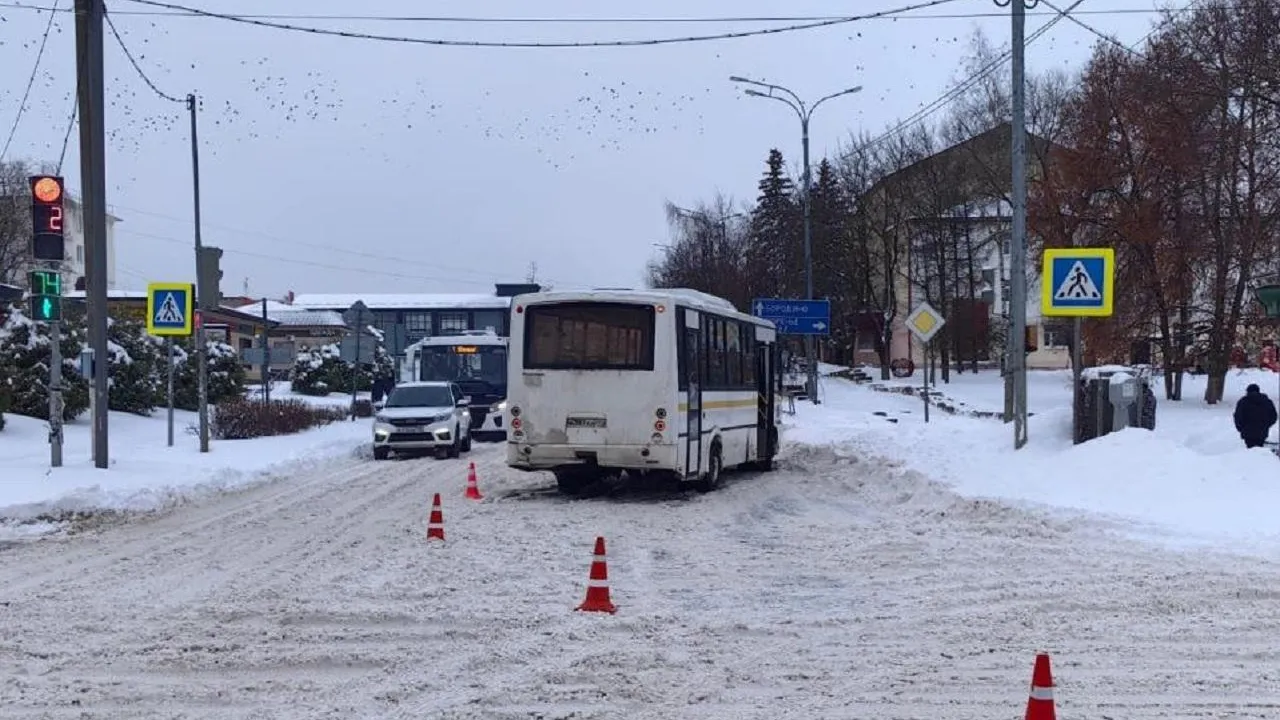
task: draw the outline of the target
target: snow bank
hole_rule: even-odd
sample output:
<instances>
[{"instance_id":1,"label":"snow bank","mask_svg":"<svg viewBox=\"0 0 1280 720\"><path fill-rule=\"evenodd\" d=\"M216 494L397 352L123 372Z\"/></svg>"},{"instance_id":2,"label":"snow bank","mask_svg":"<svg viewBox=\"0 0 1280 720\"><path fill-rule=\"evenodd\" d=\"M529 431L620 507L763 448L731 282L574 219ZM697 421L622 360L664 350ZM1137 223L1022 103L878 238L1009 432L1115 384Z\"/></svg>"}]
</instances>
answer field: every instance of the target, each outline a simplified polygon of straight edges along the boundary
<instances>
[{"instance_id":1,"label":"snow bank","mask_svg":"<svg viewBox=\"0 0 1280 720\"><path fill-rule=\"evenodd\" d=\"M1012 426L995 420L953 415L933 409L929 423L923 423L923 402L917 397L876 391L832 378L826 381L826 402L818 407L799 402L786 437L796 441L849 448L861 453L895 458L907 466L945 482L965 495L1087 511L1123 520L1134 534L1180 544L1231 544L1234 548L1280 555L1280 461L1267 449L1246 450L1232 426L1231 411L1249 382L1273 387L1277 377L1272 373L1238 372L1229 377L1226 399L1213 407L1202 402L1204 378L1184 378L1184 402L1168 402L1157 385L1159 402L1156 432L1130 428L1078 446L1070 444L1069 372L1032 373L1029 382L1029 445L1014 452ZM962 409L1000 410L1002 394L999 373L964 374L937 390Z\"/></svg>"},{"instance_id":2,"label":"snow bank","mask_svg":"<svg viewBox=\"0 0 1280 720\"><path fill-rule=\"evenodd\" d=\"M62 522L79 513L106 511L151 511L300 470L360 451L369 439L369 419L341 422L290 436L228 441L211 440L209 454L199 453L196 413L175 411L175 446L166 446L166 413L162 408L149 417L110 413L110 468L101 471L92 464L88 416L84 416L64 427L64 466L50 469L46 422L30 418L6 414L7 426L0 433L0 537L37 535L52 528L32 525L39 522Z\"/></svg>"}]
</instances>

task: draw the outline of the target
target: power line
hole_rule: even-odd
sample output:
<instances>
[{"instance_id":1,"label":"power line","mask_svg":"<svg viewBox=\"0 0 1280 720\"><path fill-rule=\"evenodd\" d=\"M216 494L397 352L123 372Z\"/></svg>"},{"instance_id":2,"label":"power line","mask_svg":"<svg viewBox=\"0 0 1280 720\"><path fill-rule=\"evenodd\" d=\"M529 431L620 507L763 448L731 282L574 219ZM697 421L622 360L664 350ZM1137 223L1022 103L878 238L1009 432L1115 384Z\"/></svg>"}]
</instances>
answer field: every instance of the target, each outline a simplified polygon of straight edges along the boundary
<instances>
[{"instance_id":1,"label":"power line","mask_svg":"<svg viewBox=\"0 0 1280 720\"><path fill-rule=\"evenodd\" d=\"M500 280L507 276L491 274L486 282L476 279L459 278L455 276L434 276L417 273L413 274L340 265L231 248L222 248L225 253L260 259L272 260L324 269L411 280L420 282L425 280L487 286L492 284L495 279ZM127 235L166 242L187 245L186 241L159 235L130 230L119 230ZM403 265L403 259L381 258L385 261L392 260Z\"/></svg>"},{"instance_id":2,"label":"power line","mask_svg":"<svg viewBox=\"0 0 1280 720\"><path fill-rule=\"evenodd\" d=\"M982 67L972 75L891 128L867 143L866 147L877 145L936 113L963 95L980 82L988 77L1012 58L1012 48ZM1076 0L1073 4L1064 11L1058 10L1054 17L1028 36L1024 44L1024 48L1044 35L1065 17L1069 15L1084 0Z\"/></svg>"},{"instance_id":3,"label":"power line","mask_svg":"<svg viewBox=\"0 0 1280 720\"><path fill-rule=\"evenodd\" d=\"M772 16L648 17L510 17L340 14L294 13L240 13L236 17L263 20L358 21L401 23L569 25L578 24L703 24L809 22L848 19L846 15L778 15ZM914 14L871 19L913 20L970 19L989 17L1007 17L1007 12L995 10L969 12ZM201 12L164 10L116 10L115 15L126 16L197 18L202 17ZM1076 11L1076 15L1149 15L1164 12L1155 8L1110 8ZM0 8L7 8L34 11L52 11L51 7L15 2L0 1ZM1028 10L1027 17L1056 15L1051 11L1040 11ZM64 8L55 11L65 13L75 12Z\"/></svg>"},{"instance_id":4,"label":"power line","mask_svg":"<svg viewBox=\"0 0 1280 720\"><path fill-rule=\"evenodd\" d=\"M1061 14L1062 17L1068 20L1099 38L1124 50L1131 53L1136 53L1136 51L1120 42L1117 38L1106 34L1092 25L1069 13L1062 11L1058 7L1048 0L1039 0L1047 6Z\"/></svg>"},{"instance_id":5,"label":"power line","mask_svg":"<svg viewBox=\"0 0 1280 720\"><path fill-rule=\"evenodd\" d=\"M312 250L321 250L381 262L393 262L399 265L414 265L433 269L459 273L467 273L487 278L495 277L491 274L473 269L446 265L433 261L428 262L399 257L392 257L369 252L285 238L258 231L247 230L205 221L202 226L231 234L257 238L275 243L291 245ZM115 209L158 218L184 224L191 224L190 220L162 213L117 205L112 205Z\"/></svg>"},{"instance_id":6,"label":"power line","mask_svg":"<svg viewBox=\"0 0 1280 720\"><path fill-rule=\"evenodd\" d=\"M51 11L48 21L42 35L33 67L21 100L18 106L14 121L4 145L0 150L0 162L4 158L15 136L32 90L55 19L58 15ZM57 6L57 0L55 0L54 10Z\"/></svg>"},{"instance_id":7,"label":"power line","mask_svg":"<svg viewBox=\"0 0 1280 720\"><path fill-rule=\"evenodd\" d=\"M121 49L132 66L148 87L157 95L164 100L176 103L185 104L185 100L179 99L161 91L143 70L130 51L115 26L110 13L104 13L104 17L111 32Z\"/></svg>"},{"instance_id":8,"label":"power line","mask_svg":"<svg viewBox=\"0 0 1280 720\"><path fill-rule=\"evenodd\" d=\"M77 92L73 98L73 107L68 120L67 126L62 143L57 166L56 174L61 176L66 154L68 149L70 137L78 116L78 86Z\"/></svg>"},{"instance_id":9,"label":"power line","mask_svg":"<svg viewBox=\"0 0 1280 720\"><path fill-rule=\"evenodd\" d=\"M725 40L787 33L840 25L871 19L897 16L911 11L949 4L958 0L927 0L898 8L861 15L792 24L767 28L691 36L643 39L572 42L458 40L387 35L348 30L338 30L260 19L247 16L220 13L158 0L129 0L139 4L237 23L272 29L317 35L408 44L457 47L562 49L653 46Z\"/></svg>"}]
</instances>

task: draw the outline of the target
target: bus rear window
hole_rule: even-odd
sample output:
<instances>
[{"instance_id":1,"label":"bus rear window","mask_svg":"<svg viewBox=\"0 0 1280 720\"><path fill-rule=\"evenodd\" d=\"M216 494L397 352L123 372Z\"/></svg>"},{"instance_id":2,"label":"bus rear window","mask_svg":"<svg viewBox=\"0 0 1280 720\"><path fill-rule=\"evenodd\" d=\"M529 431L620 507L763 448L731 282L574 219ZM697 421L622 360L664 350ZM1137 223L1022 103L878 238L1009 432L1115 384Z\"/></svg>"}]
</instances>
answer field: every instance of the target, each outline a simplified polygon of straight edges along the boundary
<instances>
[{"instance_id":1,"label":"bus rear window","mask_svg":"<svg viewBox=\"0 0 1280 720\"><path fill-rule=\"evenodd\" d=\"M654 366L654 348L655 318L652 306L622 303L579 302L528 306L525 315L525 350L524 367L530 369L587 369L652 370Z\"/></svg>"}]
</instances>

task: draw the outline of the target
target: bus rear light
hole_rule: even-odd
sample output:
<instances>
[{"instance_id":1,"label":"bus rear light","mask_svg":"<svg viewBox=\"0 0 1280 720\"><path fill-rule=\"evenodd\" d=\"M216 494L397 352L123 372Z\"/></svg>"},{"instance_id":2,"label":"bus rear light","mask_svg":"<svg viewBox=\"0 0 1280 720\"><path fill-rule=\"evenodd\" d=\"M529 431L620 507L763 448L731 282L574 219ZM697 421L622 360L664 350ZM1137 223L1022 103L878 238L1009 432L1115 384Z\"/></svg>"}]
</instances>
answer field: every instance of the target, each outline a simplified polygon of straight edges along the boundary
<instances>
[{"instance_id":1,"label":"bus rear light","mask_svg":"<svg viewBox=\"0 0 1280 720\"><path fill-rule=\"evenodd\" d=\"M667 410L664 408L658 408L655 413L656 417L660 419L665 419L667 415Z\"/></svg>"},{"instance_id":2,"label":"bus rear light","mask_svg":"<svg viewBox=\"0 0 1280 720\"><path fill-rule=\"evenodd\" d=\"M659 433L666 431L666 425L665 421L661 420L657 420L654 424L654 429Z\"/></svg>"},{"instance_id":3,"label":"bus rear light","mask_svg":"<svg viewBox=\"0 0 1280 720\"><path fill-rule=\"evenodd\" d=\"M523 307L519 305L517 305L515 309L516 314L521 314L523 311Z\"/></svg>"},{"instance_id":4,"label":"bus rear light","mask_svg":"<svg viewBox=\"0 0 1280 720\"><path fill-rule=\"evenodd\" d=\"M662 442L664 438L662 434L658 433L654 433L651 438L651 442L658 444Z\"/></svg>"},{"instance_id":5,"label":"bus rear light","mask_svg":"<svg viewBox=\"0 0 1280 720\"><path fill-rule=\"evenodd\" d=\"M517 406L513 405L508 408L509 413L513 418L521 416L521 409Z\"/></svg>"},{"instance_id":6,"label":"bus rear light","mask_svg":"<svg viewBox=\"0 0 1280 720\"><path fill-rule=\"evenodd\" d=\"M522 420L519 418L513 418L510 424L513 429L518 431L522 426Z\"/></svg>"}]
</instances>

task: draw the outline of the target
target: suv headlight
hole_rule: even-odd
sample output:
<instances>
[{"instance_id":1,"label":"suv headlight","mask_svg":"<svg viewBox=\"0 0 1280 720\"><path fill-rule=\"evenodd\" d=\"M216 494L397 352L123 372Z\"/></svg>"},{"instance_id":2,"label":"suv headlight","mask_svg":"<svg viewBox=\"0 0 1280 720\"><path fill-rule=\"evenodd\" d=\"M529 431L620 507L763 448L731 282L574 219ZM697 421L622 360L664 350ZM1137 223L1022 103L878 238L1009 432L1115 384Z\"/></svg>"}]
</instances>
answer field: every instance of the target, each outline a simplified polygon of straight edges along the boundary
<instances>
[{"instance_id":1,"label":"suv headlight","mask_svg":"<svg viewBox=\"0 0 1280 720\"><path fill-rule=\"evenodd\" d=\"M501 413L506 411L509 403L505 399L493 406L493 411Z\"/></svg>"},{"instance_id":2,"label":"suv headlight","mask_svg":"<svg viewBox=\"0 0 1280 720\"><path fill-rule=\"evenodd\" d=\"M380 415L375 415L374 420L377 423L389 424L389 420L386 416Z\"/></svg>"}]
</instances>

